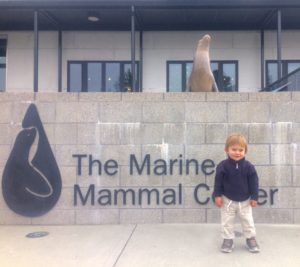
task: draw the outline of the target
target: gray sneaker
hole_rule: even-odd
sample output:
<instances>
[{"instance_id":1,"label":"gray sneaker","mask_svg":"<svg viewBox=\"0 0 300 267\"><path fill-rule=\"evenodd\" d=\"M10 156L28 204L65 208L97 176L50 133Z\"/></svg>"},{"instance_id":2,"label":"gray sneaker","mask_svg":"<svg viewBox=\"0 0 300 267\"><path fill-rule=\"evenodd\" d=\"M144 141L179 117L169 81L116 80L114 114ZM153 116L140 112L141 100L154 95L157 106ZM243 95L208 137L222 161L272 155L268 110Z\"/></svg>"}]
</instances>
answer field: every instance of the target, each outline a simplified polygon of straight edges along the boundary
<instances>
[{"instance_id":1,"label":"gray sneaker","mask_svg":"<svg viewBox=\"0 0 300 267\"><path fill-rule=\"evenodd\" d=\"M234 247L233 243L233 239L224 239L221 249L222 252L227 253L231 253Z\"/></svg>"},{"instance_id":2,"label":"gray sneaker","mask_svg":"<svg viewBox=\"0 0 300 267\"><path fill-rule=\"evenodd\" d=\"M260 250L259 245L258 245L256 240L255 237L251 237L253 238L246 239L247 247L248 245L248 250L253 253L258 253Z\"/></svg>"}]
</instances>

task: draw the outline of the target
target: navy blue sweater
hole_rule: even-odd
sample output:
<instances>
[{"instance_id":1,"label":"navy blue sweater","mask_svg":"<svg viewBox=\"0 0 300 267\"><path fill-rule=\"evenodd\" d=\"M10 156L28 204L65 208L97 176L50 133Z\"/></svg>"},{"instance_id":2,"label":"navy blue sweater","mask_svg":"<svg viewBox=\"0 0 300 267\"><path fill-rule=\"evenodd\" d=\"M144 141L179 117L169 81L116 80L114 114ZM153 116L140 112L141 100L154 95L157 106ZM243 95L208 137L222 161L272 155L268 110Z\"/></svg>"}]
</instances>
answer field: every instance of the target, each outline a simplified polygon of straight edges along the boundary
<instances>
[{"instance_id":1,"label":"navy blue sweater","mask_svg":"<svg viewBox=\"0 0 300 267\"><path fill-rule=\"evenodd\" d=\"M239 161L235 161L229 158L228 159L221 161L218 165L216 169L215 183L214 188L213 197L216 197L224 195L231 200L240 202L248 199L257 200L258 198L258 178L257 173L253 165L248 161L244 158Z\"/></svg>"}]
</instances>

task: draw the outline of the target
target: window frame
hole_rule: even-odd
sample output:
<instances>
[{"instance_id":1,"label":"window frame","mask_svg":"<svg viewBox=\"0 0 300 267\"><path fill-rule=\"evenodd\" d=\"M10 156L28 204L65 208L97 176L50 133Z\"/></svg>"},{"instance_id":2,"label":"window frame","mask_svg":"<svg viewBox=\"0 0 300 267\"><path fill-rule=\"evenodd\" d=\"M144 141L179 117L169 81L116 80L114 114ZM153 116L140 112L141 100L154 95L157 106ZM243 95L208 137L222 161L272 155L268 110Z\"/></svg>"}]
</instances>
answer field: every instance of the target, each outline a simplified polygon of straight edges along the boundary
<instances>
[{"instance_id":1,"label":"window frame","mask_svg":"<svg viewBox=\"0 0 300 267\"><path fill-rule=\"evenodd\" d=\"M188 77L186 77L186 64L192 63L193 65L193 60L168 60L166 65L167 79L167 92L171 92L169 86L170 86L169 81L169 68L170 64L181 64L182 80L182 89L181 93L186 91L186 86L188 81ZM212 63L217 63L218 65L218 69L221 73L222 75L219 75L217 81L218 88L221 81L222 83L223 72L223 65L226 64L234 64L235 68L236 76L236 90L232 92L238 92L239 90L239 83L238 85L239 77L239 73L238 60L213 60L209 62Z\"/></svg>"},{"instance_id":2,"label":"window frame","mask_svg":"<svg viewBox=\"0 0 300 267\"><path fill-rule=\"evenodd\" d=\"M111 61L91 60L68 60L67 63L67 92L76 92L70 90L70 79L71 77L70 72L71 64L81 64L81 78L82 76L81 91L78 92L93 92L87 90L88 88L88 64L91 63L101 63L101 72L102 78L100 91L97 92L109 92L111 91L106 91L105 85L106 86L105 80L106 66L107 63L116 63L120 64L120 75L121 73L120 81L120 85L124 84L124 76L123 76L126 63L127 64L131 64L131 61L125 60L127 61L121 60L123 61ZM136 67L136 90L139 90L139 61L135 61ZM124 92L120 90L116 92Z\"/></svg>"},{"instance_id":3,"label":"window frame","mask_svg":"<svg viewBox=\"0 0 300 267\"><path fill-rule=\"evenodd\" d=\"M5 92L6 90L6 81L7 83L6 76L6 67L7 63L6 65L7 51L7 39L5 38L0 38L0 46L1 50L4 49L4 51L3 56L1 51L0 56L1 57L5 57L5 63L0 63L0 69L5 69L5 73L4 77L5 77L4 83L4 87L2 91L0 87L0 92Z\"/></svg>"},{"instance_id":4,"label":"window frame","mask_svg":"<svg viewBox=\"0 0 300 267\"><path fill-rule=\"evenodd\" d=\"M286 76L288 73L288 63L299 63L300 65L300 59L294 59L288 60L290 59L284 59L286 60L281 60L282 68L282 77ZM266 85L264 86L268 86L275 82L276 82L276 80L271 82L272 83L268 83L268 64L276 64L279 62L276 60L266 60L265 63L265 81ZM278 76L277 79L278 81Z\"/></svg>"}]
</instances>

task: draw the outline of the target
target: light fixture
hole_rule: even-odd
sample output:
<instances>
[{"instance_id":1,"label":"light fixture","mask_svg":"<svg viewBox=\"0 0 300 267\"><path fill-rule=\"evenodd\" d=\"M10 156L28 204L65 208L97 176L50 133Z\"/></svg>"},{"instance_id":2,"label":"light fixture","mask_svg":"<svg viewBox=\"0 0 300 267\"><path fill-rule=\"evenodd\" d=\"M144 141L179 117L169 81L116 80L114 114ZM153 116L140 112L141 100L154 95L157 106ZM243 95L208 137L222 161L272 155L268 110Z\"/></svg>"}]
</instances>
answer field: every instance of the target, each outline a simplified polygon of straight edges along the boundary
<instances>
[{"instance_id":1,"label":"light fixture","mask_svg":"<svg viewBox=\"0 0 300 267\"><path fill-rule=\"evenodd\" d=\"M89 12L88 15L87 19L92 22L96 22L99 21L99 15L97 13L93 12Z\"/></svg>"}]
</instances>

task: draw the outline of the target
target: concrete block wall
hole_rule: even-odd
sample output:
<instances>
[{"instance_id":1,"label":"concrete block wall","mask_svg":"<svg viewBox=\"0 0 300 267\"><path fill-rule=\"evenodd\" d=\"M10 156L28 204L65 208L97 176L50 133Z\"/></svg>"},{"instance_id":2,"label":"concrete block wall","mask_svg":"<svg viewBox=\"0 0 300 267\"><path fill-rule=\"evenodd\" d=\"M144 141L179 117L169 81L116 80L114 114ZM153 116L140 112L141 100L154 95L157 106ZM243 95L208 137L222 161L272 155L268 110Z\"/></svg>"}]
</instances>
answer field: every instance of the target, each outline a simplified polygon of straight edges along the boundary
<instances>
[{"instance_id":1,"label":"concrete block wall","mask_svg":"<svg viewBox=\"0 0 300 267\"><path fill-rule=\"evenodd\" d=\"M210 200L204 206L195 200L195 189L200 184L205 184L209 189L201 188L198 197L202 202L211 196L214 180L214 173L206 174L200 170L197 175L192 168L189 174L185 173L187 167L183 165L183 175L179 170L179 160L197 159L200 163L209 158L216 164L225 158L224 143L227 135L233 132L242 132L249 140L249 151L246 158L256 165L260 180L261 195L267 194L265 204L253 210L256 223L300 223L300 151L298 147L300 140L300 93L67 93L0 93L0 178L18 133L22 130L21 124L27 109L32 102L36 105L62 177L62 193L55 207L43 216L32 218L22 216L15 213L8 208L3 198L1 187L0 202L0 224L106 224L149 223L219 223L219 211ZM120 189L128 190L155 189L160 193L159 205L156 201L155 194L151 194L149 205L147 197L133 204L129 194L126 205L122 202L124 198L119 193L116 205L112 196L112 205L99 205L97 192L103 189L112 193ZM112 159L118 163L117 174L109 175L102 171L100 176L93 167L90 176L88 160L82 160L81 176L78 172L78 163L75 154L85 154L103 162ZM135 156L140 165L147 154L151 157L151 172L139 174L135 168L130 174L130 154ZM76 183L84 196L92 183L95 187L95 201L94 206L89 199L85 206L81 203L77 193L77 207L74 203L75 188ZM157 159L168 161L177 159L173 173L155 174L153 170ZM162 200L165 190L175 192L176 204L164 204ZM270 202L273 193L273 203ZM102 198L100 202L108 199Z\"/></svg>"}]
</instances>

